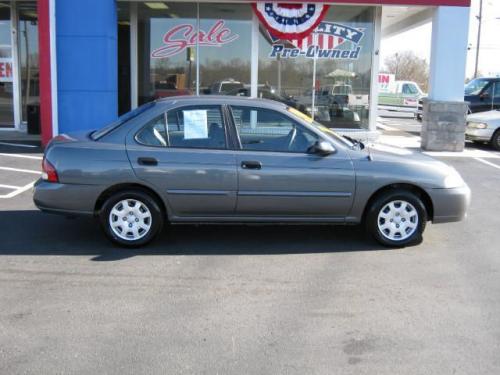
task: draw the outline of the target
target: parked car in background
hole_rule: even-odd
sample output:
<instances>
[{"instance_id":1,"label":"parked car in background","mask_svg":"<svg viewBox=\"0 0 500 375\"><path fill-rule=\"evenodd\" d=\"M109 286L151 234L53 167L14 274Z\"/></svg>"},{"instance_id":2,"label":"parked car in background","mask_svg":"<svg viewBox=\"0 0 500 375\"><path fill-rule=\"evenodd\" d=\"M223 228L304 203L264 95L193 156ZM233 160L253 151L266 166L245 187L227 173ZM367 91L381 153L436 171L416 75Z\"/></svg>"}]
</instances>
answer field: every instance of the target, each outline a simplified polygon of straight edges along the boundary
<instances>
[{"instance_id":1,"label":"parked car in background","mask_svg":"<svg viewBox=\"0 0 500 375\"><path fill-rule=\"evenodd\" d=\"M37 207L44 211L68 215L85 214L98 217L108 239L122 246L141 246L152 240L161 230L166 221L173 224L204 223L293 223L364 224L377 241L386 246L404 246L420 242L427 222L441 223L463 220L469 203L470 190L457 172L446 164L416 152L384 146L366 148L362 143L342 137L293 108L275 101L227 96L183 96L151 102L123 116L113 123L99 130L55 137L46 148L42 165L44 175L34 186L34 201Z\"/></svg>"},{"instance_id":2,"label":"parked car in background","mask_svg":"<svg viewBox=\"0 0 500 375\"><path fill-rule=\"evenodd\" d=\"M469 108L471 113L489 111L495 109L500 109L500 77L493 78L478 78L471 81L465 86L464 100L469 103Z\"/></svg>"},{"instance_id":3,"label":"parked car in background","mask_svg":"<svg viewBox=\"0 0 500 375\"><path fill-rule=\"evenodd\" d=\"M421 108L419 102L421 103L421 99L427 96L420 88L416 82L410 81L396 81L393 74L379 74L379 86L378 109L399 112L406 112L413 113L417 118L421 116Z\"/></svg>"},{"instance_id":4,"label":"parked car in background","mask_svg":"<svg viewBox=\"0 0 500 375\"><path fill-rule=\"evenodd\" d=\"M224 80L216 82L215 82L210 86L209 91L208 93L214 95L225 95L230 92L235 90L244 88L244 84L231 78L229 79Z\"/></svg>"},{"instance_id":5,"label":"parked car in background","mask_svg":"<svg viewBox=\"0 0 500 375\"><path fill-rule=\"evenodd\" d=\"M500 151L500 110L493 110L485 112L471 114L467 118L467 125L465 135L467 140L483 143L488 143L496 150Z\"/></svg>"}]
</instances>

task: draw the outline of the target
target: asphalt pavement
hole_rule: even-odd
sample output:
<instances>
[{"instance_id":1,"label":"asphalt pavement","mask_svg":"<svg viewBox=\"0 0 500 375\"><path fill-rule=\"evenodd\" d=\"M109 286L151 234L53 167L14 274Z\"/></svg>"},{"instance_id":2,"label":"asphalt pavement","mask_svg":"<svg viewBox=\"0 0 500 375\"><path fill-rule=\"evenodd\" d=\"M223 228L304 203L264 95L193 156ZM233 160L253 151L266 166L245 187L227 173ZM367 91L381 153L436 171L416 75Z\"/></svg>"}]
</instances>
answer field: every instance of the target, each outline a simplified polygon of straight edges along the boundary
<instances>
[{"instance_id":1,"label":"asphalt pavement","mask_svg":"<svg viewBox=\"0 0 500 375\"><path fill-rule=\"evenodd\" d=\"M28 171L40 171L41 154L31 148L0 146L0 184L11 186L0 191L0 206L0 374L392 374L500 374L500 250L498 229L500 225L500 154L485 147L469 145L467 154L435 156L457 168L472 189L472 204L465 222L427 226L422 245L397 250L382 248L357 227L305 226L179 226L168 228L152 246L136 250L122 250L109 244L92 218L73 219L41 213L32 204L30 190L14 193L31 183L39 176ZM384 136L414 136L398 128L399 121L385 125Z\"/></svg>"}]
</instances>

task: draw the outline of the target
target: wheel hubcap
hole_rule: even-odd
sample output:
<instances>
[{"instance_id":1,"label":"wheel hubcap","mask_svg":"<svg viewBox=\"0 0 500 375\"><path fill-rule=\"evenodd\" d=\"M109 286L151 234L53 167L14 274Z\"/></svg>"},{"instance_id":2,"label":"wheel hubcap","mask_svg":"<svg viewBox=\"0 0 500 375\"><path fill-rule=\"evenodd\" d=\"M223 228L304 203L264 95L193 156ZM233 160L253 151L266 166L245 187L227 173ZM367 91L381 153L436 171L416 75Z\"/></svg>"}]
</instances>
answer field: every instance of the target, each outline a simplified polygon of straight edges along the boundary
<instances>
[{"instance_id":1,"label":"wheel hubcap","mask_svg":"<svg viewBox=\"0 0 500 375\"><path fill-rule=\"evenodd\" d=\"M382 235L386 238L393 241L402 241L412 236L417 229L418 225L418 213L414 206L408 202L401 200L388 202L380 211L378 217L378 228Z\"/></svg>"},{"instance_id":2,"label":"wheel hubcap","mask_svg":"<svg viewBox=\"0 0 500 375\"><path fill-rule=\"evenodd\" d=\"M125 199L115 204L109 215L109 224L114 234L123 239L128 240L137 240L145 236L150 231L152 222L151 212L145 204L135 199Z\"/></svg>"}]
</instances>

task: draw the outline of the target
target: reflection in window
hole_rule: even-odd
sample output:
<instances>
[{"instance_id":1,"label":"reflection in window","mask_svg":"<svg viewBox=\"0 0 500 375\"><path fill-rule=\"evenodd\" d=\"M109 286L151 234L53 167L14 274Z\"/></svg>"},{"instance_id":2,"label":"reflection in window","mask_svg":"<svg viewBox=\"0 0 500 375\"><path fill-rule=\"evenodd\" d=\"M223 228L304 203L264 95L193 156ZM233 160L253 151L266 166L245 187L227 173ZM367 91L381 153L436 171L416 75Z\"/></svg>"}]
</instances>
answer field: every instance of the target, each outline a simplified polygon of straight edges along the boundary
<instances>
[{"instance_id":1,"label":"reflection in window","mask_svg":"<svg viewBox=\"0 0 500 375\"><path fill-rule=\"evenodd\" d=\"M302 40L283 41L277 40L261 27L259 46L259 82L274 88L279 95L290 102L295 102L294 107L314 116L316 120L329 127L348 128L368 128L369 98L371 71L371 57L373 46L373 7L332 6L323 21L310 36ZM314 59L316 63L316 74L313 79L313 71Z\"/></svg>"},{"instance_id":2,"label":"reflection in window","mask_svg":"<svg viewBox=\"0 0 500 375\"><path fill-rule=\"evenodd\" d=\"M146 124L136 135L136 140L143 145L161 147L167 147L167 136L165 126L165 119L164 115L160 115Z\"/></svg>"},{"instance_id":3,"label":"reflection in window","mask_svg":"<svg viewBox=\"0 0 500 375\"><path fill-rule=\"evenodd\" d=\"M152 8L145 4L138 4L138 49L139 57L138 61L139 81L138 85L139 95L139 104L160 98L182 95L192 95L195 91L195 82L196 66L195 55L196 33L196 3L169 3L164 7Z\"/></svg>"},{"instance_id":4,"label":"reflection in window","mask_svg":"<svg viewBox=\"0 0 500 375\"><path fill-rule=\"evenodd\" d=\"M313 133L283 114L272 110L233 106L232 111L233 116L240 140L242 148L246 150L281 152L299 152L306 153L317 140L317 136Z\"/></svg>"},{"instance_id":5,"label":"reflection in window","mask_svg":"<svg viewBox=\"0 0 500 375\"><path fill-rule=\"evenodd\" d=\"M252 10L249 4L201 3L200 8L200 54L200 94L234 95L235 90L250 88L251 30Z\"/></svg>"}]
</instances>

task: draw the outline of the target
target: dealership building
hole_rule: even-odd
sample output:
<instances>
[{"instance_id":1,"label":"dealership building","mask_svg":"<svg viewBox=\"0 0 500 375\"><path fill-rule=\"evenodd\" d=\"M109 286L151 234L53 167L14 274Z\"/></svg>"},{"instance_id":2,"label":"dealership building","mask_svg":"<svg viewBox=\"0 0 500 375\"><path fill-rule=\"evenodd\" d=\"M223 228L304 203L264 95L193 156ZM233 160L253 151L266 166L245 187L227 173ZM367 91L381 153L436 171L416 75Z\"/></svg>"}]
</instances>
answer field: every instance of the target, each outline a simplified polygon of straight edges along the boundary
<instances>
[{"instance_id":1,"label":"dealership building","mask_svg":"<svg viewBox=\"0 0 500 375\"><path fill-rule=\"evenodd\" d=\"M57 134L99 128L126 112L152 100L177 95L239 95L268 98L281 101L313 115L317 121L355 136L369 136L376 133L380 40L432 21L432 32L429 93L426 108L428 119L437 123L463 121L464 112L463 91L467 49L470 0L345 0L308 3L290 1L283 5L292 12L304 11L304 19L315 19L314 28L294 37L286 34L287 21L276 7L278 3L239 1L210 2L200 1L37 0L33 1L0 1L0 132L23 129L40 114L41 136L43 144ZM282 24L284 33L275 31Z\"/></svg>"}]
</instances>

